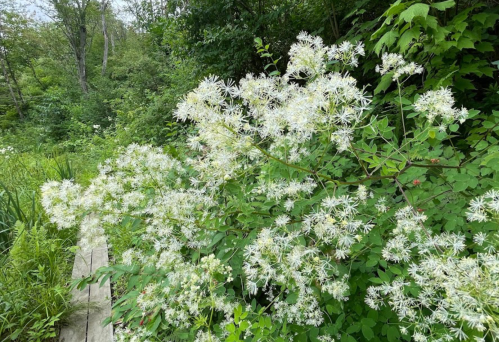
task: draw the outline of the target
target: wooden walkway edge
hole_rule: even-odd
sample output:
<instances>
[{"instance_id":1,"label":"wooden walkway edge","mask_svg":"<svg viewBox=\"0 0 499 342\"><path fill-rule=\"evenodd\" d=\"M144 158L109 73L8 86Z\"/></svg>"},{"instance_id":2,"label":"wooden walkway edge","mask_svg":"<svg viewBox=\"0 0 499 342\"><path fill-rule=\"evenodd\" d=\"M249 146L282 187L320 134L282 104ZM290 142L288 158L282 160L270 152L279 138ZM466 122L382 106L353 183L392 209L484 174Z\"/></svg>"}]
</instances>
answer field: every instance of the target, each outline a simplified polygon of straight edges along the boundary
<instances>
[{"instance_id":1,"label":"wooden walkway edge","mask_svg":"<svg viewBox=\"0 0 499 342\"><path fill-rule=\"evenodd\" d=\"M110 282L108 279L101 288L99 283L88 286L82 291L75 288L72 291L72 304L83 308L75 313L70 317L70 323L62 329L59 342L113 342L113 326L110 324L104 327L102 323L104 319L111 316L111 295ZM106 244L87 252L76 253L72 276L73 279L81 279L82 276L87 277L101 267L108 266L108 250Z\"/></svg>"}]
</instances>

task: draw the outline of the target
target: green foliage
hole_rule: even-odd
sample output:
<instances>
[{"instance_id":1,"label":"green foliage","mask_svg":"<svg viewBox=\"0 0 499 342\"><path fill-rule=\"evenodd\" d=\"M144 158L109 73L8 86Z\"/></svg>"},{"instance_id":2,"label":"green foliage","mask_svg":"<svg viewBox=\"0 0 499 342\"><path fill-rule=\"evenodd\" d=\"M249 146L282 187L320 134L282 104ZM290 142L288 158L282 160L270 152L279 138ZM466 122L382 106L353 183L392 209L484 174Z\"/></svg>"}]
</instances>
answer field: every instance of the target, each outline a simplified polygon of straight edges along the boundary
<instances>
[{"instance_id":1,"label":"green foliage","mask_svg":"<svg viewBox=\"0 0 499 342\"><path fill-rule=\"evenodd\" d=\"M17 222L25 222L29 229L36 224L38 220L34 193L31 197L31 208L27 213L23 207L17 191L12 192L4 185L0 183L2 190L0 193L0 251L4 251L9 248L14 237L10 230L15 224Z\"/></svg>"},{"instance_id":2,"label":"green foliage","mask_svg":"<svg viewBox=\"0 0 499 342\"><path fill-rule=\"evenodd\" d=\"M426 71L422 78L409 81L423 91L449 86L459 92L458 102L470 106L476 106L489 111L497 106L499 99L497 92L487 90L496 88L497 71L490 63L496 59L498 40L497 33L494 29L499 18L497 8L481 4L471 5L456 5L455 1L442 1L428 4L423 1L404 1L400 0L392 3L380 17L372 21L358 22L343 39L361 39L365 41L367 50L372 51L377 55L394 52L403 54L407 59L425 66ZM382 99L381 103L392 101L396 90L390 76L384 75L375 91ZM373 60L363 64L363 73L367 76L370 83L377 83L372 72L377 62ZM416 88L406 87L407 96L415 95ZM355 10L360 15L363 11L363 4Z\"/></svg>"},{"instance_id":3,"label":"green foliage","mask_svg":"<svg viewBox=\"0 0 499 342\"><path fill-rule=\"evenodd\" d=\"M30 228L19 222L15 226L15 235L14 242L7 256L3 257L1 261L0 282L0 338L7 340L24 341L47 341L52 339L57 335L58 327L73 309L69 303L69 289L65 284L71 273L72 261L68 248L76 242L69 238L69 232L50 231L46 228L35 225Z\"/></svg>"},{"instance_id":4,"label":"green foliage","mask_svg":"<svg viewBox=\"0 0 499 342\"><path fill-rule=\"evenodd\" d=\"M249 72L260 72L262 68L262 61L256 58L252 50L254 38L259 37L267 42L271 42L275 56L283 57L281 72L287 62L287 53L297 34L303 30L316 33L325 31L332 19L332 1L310 1L306 3L299 1L259 1L253 0L235 1L195 0L185 4L186 8L181 13L180 19L181 27L186 31L186 40L195 58L212 73L216 74L223 78L239 79ZM324 34L325 38L330 39L330 34ZM348 4L342 4L341 8L346 8ZM175 5L171 11L176 10Z\"/></svg>"},{"instance_id":5,"label":"green foliage","mask_svg":"<svg viewBox=\"0 0 499 342\"><path fill-rule=\"evenodd\" d=\"M53 341L70 313L76 309L70 302L69 285L74 255L70 248L76 244L76 234L75 230L63 231L59 230L49 223L40 207L39 190L41 185L49 180L75 179L83 183L97 173L97 164L111 154L113 148L110 143L105 148L87 144L86 151L79 154L64 154L58 151L59 147L45 144L39 146L35 136L27 134L33 128L27 127L23 134L5 134L2 138L1 144L13 146L14 152L0 156L0 180L1 184L0 201L0 340L9 340L34 342L43 341Z\"/></svg>"}]
</instances>

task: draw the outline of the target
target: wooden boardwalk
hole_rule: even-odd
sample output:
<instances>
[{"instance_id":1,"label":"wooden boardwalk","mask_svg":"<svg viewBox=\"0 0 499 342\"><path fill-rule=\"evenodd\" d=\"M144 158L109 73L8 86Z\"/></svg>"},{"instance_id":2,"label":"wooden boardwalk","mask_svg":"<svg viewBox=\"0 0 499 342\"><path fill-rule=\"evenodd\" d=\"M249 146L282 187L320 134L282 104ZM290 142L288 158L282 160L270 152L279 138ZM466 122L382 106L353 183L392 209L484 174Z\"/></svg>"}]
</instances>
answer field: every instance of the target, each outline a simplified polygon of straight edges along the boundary
<instances>
[{"instance_id":1,"label":"wooden boardwalk","mask_svg":"<svg viewBox=\"0 0 499 342\"><path fill-rule=\"evenodd\" d=\"M107 280L101 288L99 283L88 286L82 291L75 288L72 292L72 304L83 308L73 314L68 325L62 329L59 342L113 342L113 327L111 323L103 328L102 323L104 319L111 316L111 293L109 280ZM77 279L91 274L100 267L108 266L108 250L106 244L87 252L81 252L76 255L73 269L72 278Z\"/></svg>"}]
</instances>

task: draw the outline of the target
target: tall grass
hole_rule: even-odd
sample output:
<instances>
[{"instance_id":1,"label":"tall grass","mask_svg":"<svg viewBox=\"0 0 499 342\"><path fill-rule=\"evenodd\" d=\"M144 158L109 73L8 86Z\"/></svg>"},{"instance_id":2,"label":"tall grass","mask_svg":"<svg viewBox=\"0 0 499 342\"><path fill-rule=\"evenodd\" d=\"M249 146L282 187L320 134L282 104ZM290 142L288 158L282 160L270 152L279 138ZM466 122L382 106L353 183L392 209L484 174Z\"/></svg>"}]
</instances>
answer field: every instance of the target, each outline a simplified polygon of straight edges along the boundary
<instances>
[{"instance_id":1,"label":"tall grass","mask_svg":"<svg viewBox=\"0 0 499 342\"><path fill-rule=\"evenodd\" d=\"M92 147L79 153L66 153L59 148L44 145L28 152L20 152L3 159L0 154L0 341L41 342L55 341L59 328L73 308L70 304L70 295L69 288L74 257L72 248L76 243L76 229L58 230L46 218L40 203L39 189L47 180L57 180L72 179L81 183L86 183L98 172L97 165L115 151L113 146ZM27 151L23 146L18 147L14 146L17 151Z\"/></svg>"},{"instance_id":2,"label":"tall grass","mask_svg":"<svg viewBox=\"0 0 499 342\"><path fill-rule=\"evenodd\" d=\"M75 245L75 230L60 231L47 222L39 202L39 190L41 185L48 180L74 179L76 173L68 156L56 156L52 154L32 153L20 153L0 161L0 341L55 341L59 326L71 311L69 286L73 261L71 247Z\"/></svg>"},{"instance_id":3,"label":"tall grass","mask_svg":"<svg viewBox=\"0 0 499 342\"><path fill-rule=\"evenodd\" d=\"M23 223L17 222L13 230L15 237L7 258L2 258L0 268L0 341L14 340L19 341L47 341L56 336L57 332L57 323L65 318L72 310L69 300L69 290L67 283L71 270L72 263L69 249L74 243L70 236L56 236L49 230L36 224L30 228L25 227Z\"/></svg>"},{"instance_id":4,"label":"tall grass","mask_svg":"<svg viewBox=\"0 0 499 342\"><path fill-rule=\"evenodd\" d=\"M0 181L0 190L1 188L0 197L0 253L8 249L12 242L13 237L12 228L17 222L21 222L30 229L38 222L40 221L40 216L37 210L36 199L36 192L32 190L30 197L30 206L29 210L24 210L17 190L11 191Z\"/></svg>"}]
</instances>

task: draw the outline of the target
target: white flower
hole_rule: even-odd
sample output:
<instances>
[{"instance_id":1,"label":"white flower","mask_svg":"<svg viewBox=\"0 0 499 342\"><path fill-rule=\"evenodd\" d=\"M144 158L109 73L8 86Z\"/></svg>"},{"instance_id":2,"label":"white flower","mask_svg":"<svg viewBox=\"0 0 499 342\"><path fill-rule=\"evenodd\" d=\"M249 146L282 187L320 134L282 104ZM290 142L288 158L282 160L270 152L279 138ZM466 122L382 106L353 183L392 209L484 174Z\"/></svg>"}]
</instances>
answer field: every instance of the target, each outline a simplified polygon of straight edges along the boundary
<instances>
[{"instance_id":1,"label":"white flower","mask_svg":"<svg viewBox=\"0 0 499 342\"><path fill-rule=\"evenodd\" d=\"M277 227L282 227L288 224L290 220L290 218L286 215L281 215L276 218L275 223Z\"/></svg>"},{"instance_id":2,"label":"white flower","mask_svg":"<svg viewBox=\"0 0 499 342\"><path fill-rule=\"evenodd\" d=\"M446 125L447 125L455 121L462 123L466 120L468 114L467 110L463 108L459 109L454 108L455 101L450 90L442 87L441 89L434 91L429 91L418 98L414 105L417 112L425 112L426 116L431 124L435 119L440 118L442 121L442 126L441 130L446 130Z\"/></svg>"},{"instance_id":3,"label":"white flower","mask_svg":"<svg viewBox=\"0 0 499 342\"><path fill-rule=\"evenodd\" d=\"M358 67L358 56L365 56L364 46L363 42L359 42L355 45L348 41L343 41L339 46L335 45L332 46L327 53L329 59L335 60L339 61L345 65L354 67Z\"/></svg>"},{"instance_id":4,"label":"white flower","mask_svg":"<svg viewBox=\"0 0 499 342\"><path fill-rule=\"evenodd\" d=\"M404 59L402 55L394 53L384 53L382 56L382 65L377 65L375 69L377 73L378 72L382 75L386 74L393 71L393 80L398 80L401 76L406 75L410 76L416 74L421 74L424 70L421 66L413 62L407 63Z\"/></svg>"}]
</instances>

